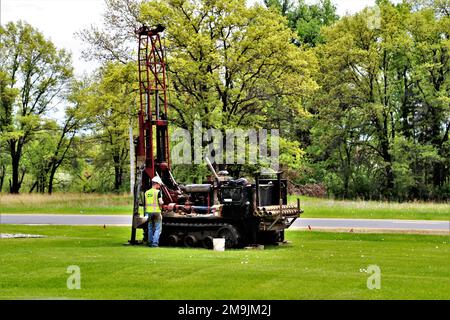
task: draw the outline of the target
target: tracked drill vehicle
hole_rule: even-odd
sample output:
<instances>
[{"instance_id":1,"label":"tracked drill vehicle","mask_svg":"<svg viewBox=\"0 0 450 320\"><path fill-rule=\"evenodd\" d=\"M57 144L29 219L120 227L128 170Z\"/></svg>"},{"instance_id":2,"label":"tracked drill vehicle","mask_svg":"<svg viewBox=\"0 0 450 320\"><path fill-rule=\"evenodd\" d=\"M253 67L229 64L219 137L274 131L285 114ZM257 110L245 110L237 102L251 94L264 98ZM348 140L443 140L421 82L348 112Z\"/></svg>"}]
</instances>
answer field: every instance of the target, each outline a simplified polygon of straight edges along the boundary
<instances>
[{"instance_id":1,"label":"tracked drill vehicle","mask_svg":"<svg viewBox=\"0 0 450 320\"><path fill-rule=\"evenodd\" d=\"M164 202L163 209L163 229L160 241L161 245L213 248L213 238L225 238L226 248L235 248L258 244L277 243L285 241L284 233L300 216L302 212L299 200L295 206L288 206L287 197L287 180L282 178L282 173L267 177L256 175L252 184L244 178L234 179L224 171L217 173L210 161L206 157L205 161L211 172L211 178L204 184L181 185L177 183L171 172L168 126L168 104L166 58L161 36L165 27L159 26L152 28L144 26L137 31L139 39L138 61L140 90L139 135L136 141L136 158L137 168L134 192L134 206L130 244L138 244L146 241L147 218L142 216L144 201L143 193L151 187L151 180L158 175L164 183L161 189ZM139 242L136 238L138 229L144 229L144 240Z\"/></svg>"}]
</instances>

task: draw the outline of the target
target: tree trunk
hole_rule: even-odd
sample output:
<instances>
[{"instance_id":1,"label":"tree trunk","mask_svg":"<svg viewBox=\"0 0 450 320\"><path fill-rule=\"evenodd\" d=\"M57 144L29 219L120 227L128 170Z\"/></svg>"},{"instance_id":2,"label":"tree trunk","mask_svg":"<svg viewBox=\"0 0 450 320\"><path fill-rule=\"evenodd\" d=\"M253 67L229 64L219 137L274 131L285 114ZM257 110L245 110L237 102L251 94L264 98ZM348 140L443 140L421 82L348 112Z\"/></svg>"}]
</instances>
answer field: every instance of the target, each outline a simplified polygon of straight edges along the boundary
<instances>
[{"instance_id":1,"label":"tree trunk","mask_svg":"<svg viewBox=\"0 0 450 320\"><path fill-rule=\"evenodd\" d=\"M53 192L53 185L54 179L57 169L57 167L56 166L52 166L52 167L49 178L48 189L48 193L50 196Z\"/></svg>"},{"instance_id":2,"label":"tree trunk","mask_svg":"<svg viewBox=\"0 0 450 320\"><path fill-rule=\"evenodd\" d=\"M346 170L345 189L345 194L346 198L350 198L349 189L350 180L352 176L352 167L351 148L346 145L345 144L346 158L346 167L345 165Z\"/></svg>"},{"instance_id":3,"label":"tree trunk","mask_svg":"<svg viewBox=\"0 0 450 320\"><path fill-rule=\"evenodd\" d=\"M440 156L444 156L443 147L443 140L441 136L441 121L442 115L438 113L437 108L431 107L431 141ZM445 180L444 173L444 166L442 162L437 162L433 164L433 184L435 187L439 187L443 186Z\"/></svg>"},{"instance_id":4,"label":"tree trunk","mask_svg":"<svg viewBox=\"0 0 450 320\"><path fill-rule=\"evenodd\" d=\"M36 181L31 188L29 192L30 194L33 193L34 189L38 186L38 181Z\"/></svg>"},{"instance_id":5,"label":"tree trunk","mask_svg":"<svg viewBox=\"0 0 450 320\"><path fill-rule=\"evenodd\" d=\"M123 170L121 165L120 156L116 155L114 156L113 156L115 175L114 186L114 190L117 192L118 192L122 186L123 179L122 174Z\"/></svg>"},{"instance_id":6,"label":"tree trunk","mask_svg":"<svg viewBox=\"0 0 450 320\"><path fill-rule=\"evenodd\" d=\"M46 184L46 180L44 176L42 176L39 178L40 182L39 184L38 191L42 194L46 193L45 192Z\"/></svg>"},{"instance_id":7,"label":"tree trunk","mask_svg":"<svg viewBox=\"0 0 450 320\"><path fill-rule=\"evenodd\" d=\"M436 187L442 187L444 183L445 179L444 174L444 166L442 163L438 162L433 165L433 185Z\"/></svg>"},{"instance_id":8,"label":"tree trunk","mask_svg":"<svg viewBox=\"0 0 450 320\"><path fill-rule=\"evenodd\" d=\"M389 146L389 145L386 140L386 142L382 143L382 149L383 159L385 163L385 176L386 174L385 189L384 194L388 199L392 199L395 185L394 182L395 178L393 169L392 164L392 157L390 153Z\"/></svg>"},{"instance_id":9,"label":"tree trunk","mask_svg":"<svg viewBox=\"0 0 450 320\"><path fill-rule=\"evenodd\" d=\"M385 167L386 177L386 196L391 200L394 195L393 193L394 189L394 180L395 178L391 162L387 162L386 169Z\"/></svg>"},{"instance_id":10,"label":"tree trunk","mask_svg":"<svg viewBox=\"0 0 450 320\"><path fill-rule=\"evenodd\" d=\"M15 150L16 142L15 142L11 144L11 154L12 174L12 178L10 190L10 193L14 194L18 194L20 190L19 171L20 160L20 156L19 152Z\"/></svg>"},{"instance_id":11,"label":"tree trunk","mask_svg":"<svg viewBox=\"0 0 450 320\"><path fill-rule=\"evenodd\" d=\"M48 194L52 194L53 192L54 180L56 173L60 166L66 158L67 153L71 147L75 136L75 131L72 135L64 151L58 160L58 156L60 153L60 148L64 139L65 136L68 131L68 123L66 123L57 148L55 151L52 161L51 161L46 172L50 172L50 174L48 184Z\"/></svg>"},{"instance_id":12,"label":"tree trunk","mask_svg":"<svg viewBox=\"0 0 450 320\"><path fill-rule=\"evenodd\" d=\"M1 168L0 173L0 193L1 193L3 189L4 179L6 174L6 170L4 164Z\"/></svg>"},{"instance_id":13,"label":"tree trunk","mask_svg":"<svg viewBox=\"0 0 450 320\"><path fill-rule=\"evenodd\" d=\"M339 147L339 154L341 162L342 173L343 179L343 185L344 189L342 195L344 199L348 199L349 197L349 190L350 180L351 170L350 157L348 148L347 148L344 143L343 147L345 152L346 158L345 160L343 156L341 147Z\"/></svg>"}]
</instances>

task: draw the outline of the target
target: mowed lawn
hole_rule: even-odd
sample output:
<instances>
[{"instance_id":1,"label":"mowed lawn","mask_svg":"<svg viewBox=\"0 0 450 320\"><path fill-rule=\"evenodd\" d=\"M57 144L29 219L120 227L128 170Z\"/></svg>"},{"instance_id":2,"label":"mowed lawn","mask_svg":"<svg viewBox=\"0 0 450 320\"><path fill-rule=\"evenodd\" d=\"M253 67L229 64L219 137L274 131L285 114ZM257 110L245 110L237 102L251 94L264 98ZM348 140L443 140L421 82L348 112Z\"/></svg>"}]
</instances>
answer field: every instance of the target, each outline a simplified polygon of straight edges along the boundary
<instances>
[{"instance_id":1,"label":"mowed lawn","mask_svg":"<svg viewBox=\"0 0 450 320\"><path fill-rule=\"evenodd\" d=\"M64 194L44 195L28 194L16 195L0 194L0 214L59 214L112 215L131 215L133 199L128 195L73 194ZM412 220L441 220L446 221L450 220L450 203L425 203L421 202L409 203L394 203L370 201L343 201L300 197L305 218L338 218L361 219L389 219ZM290 196L288 201L292 204L296 203L296 197Z\"/></svg>"},{"instance_id":2,"label":"mowed lawn","mask_svg":"<svg viewBox=\"0 0 450 320\"><path fill-rule=\"evenodd\" d=\"M422 202L412 202L402 203L374 201L350 201L312 198L306 197L300 197L302 206L305 211L304 218L335 218L358 219L387 219L410 220L435 220L450 221L450 202L444 203ZM290 202L295 202L297 197L289 197Z\"/></svg>"},{"instance_id":3,"label":"mowed lawn","mask_svg":"<svg viewBox=\"0 0 450 320\"><path fill-rule=\"evenodd\" d=\"M22 233L46 235L44 239L0 239L0 299L211 299L276 299L450 299L450 256L449 237L441 236L342 234L307 232L288 232L287 237L292 243L286 246L267 248L263 251L234 250L223 252L215 252L202 249L129 247L124 245L129 236L129 229L118 227L104 229L99 227L17 226L0 225L0 233ZM371 290L367 288L368 275L364 270L374 264L381 268L381 290ZM71 265L79 266L81 271L81 290L68 290L66 284L68 276L67 269Z\"/></svg>"},{"instance_id":4,"label":"mowed lawn","mask_svg":"<svg viewBox=\"0 0 450 320\"><path fill-rule=\"evenodd\" d=\"M27 194L13 195L0 193L0 214L75 214L98 215L105 215L103 214L114 215L131 214L133 209L133 197L126 194L122 195L110 194L91 194L69 193L57 193L52 195L42 194Z\"/></svg>"}]
</instances>

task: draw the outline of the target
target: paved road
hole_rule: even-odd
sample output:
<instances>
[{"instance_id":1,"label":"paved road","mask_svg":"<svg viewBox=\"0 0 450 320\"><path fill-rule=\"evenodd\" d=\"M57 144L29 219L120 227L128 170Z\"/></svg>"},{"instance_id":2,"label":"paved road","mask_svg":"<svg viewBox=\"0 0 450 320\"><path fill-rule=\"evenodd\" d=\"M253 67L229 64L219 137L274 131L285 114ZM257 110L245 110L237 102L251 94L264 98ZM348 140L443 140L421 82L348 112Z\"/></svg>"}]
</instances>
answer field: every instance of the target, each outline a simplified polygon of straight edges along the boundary
<instances>
[{"instance_id":1,"label":"paved road","mask_svg":"<svg viewBox=\"0 0 450 320\"><path fill-rule=\"evenodd\" d=\"M294 227L302 228L321 229L319 228L354 229L373 229L414 231L444 231L450 232L450 221L441 221L401 220L375 220L353 219L298 219L294 225Z\"/></svg>"},{"instance_id":2,"label":"paved road","mask_svg":"<svg viewBox=\"0 0 450 320\"><path fill-rule=\"evenodd\" d=\"M394 220L374 220L352 219L309 219L303 218L296 221L293 227L297 228L326 229L366 229L389 230L412 231L433 231L450 232L450 221L416 221ZM79 215L6 215L0 215L0 224L53 225L112 225L131 226L131 216L115 216L107 215L101 216Z\"/></svg>"},{"instance_id":3,"label":"paved road","mask_svg":"<svg viewBox=\"0 0 450 320\"><path fill-rule=\"evenodd\" d=\"M36 214L25 215L15 214L4 214L0 216L0 224L34 225L71 225L75 226L92 225L131 225L132 219L131 214L130 216L110 215L58 215Z\"/></svg>"}]
</instances>

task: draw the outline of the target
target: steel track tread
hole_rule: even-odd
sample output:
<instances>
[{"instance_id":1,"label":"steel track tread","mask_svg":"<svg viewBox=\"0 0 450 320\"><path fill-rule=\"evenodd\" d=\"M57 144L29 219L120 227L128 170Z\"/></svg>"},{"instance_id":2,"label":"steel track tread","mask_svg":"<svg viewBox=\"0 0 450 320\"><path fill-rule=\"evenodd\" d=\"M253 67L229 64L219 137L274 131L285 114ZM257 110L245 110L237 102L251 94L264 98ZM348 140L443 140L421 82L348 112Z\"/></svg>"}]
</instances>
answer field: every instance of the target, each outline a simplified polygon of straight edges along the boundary
<instances>
[{"instance_id":1,"label":"steel track tread","mask_svg":"<svg viewBox=\"0 0 450 320\"><path fill-rule=\"evenodd\" d=\"M227 223L209 223L205 224L197 223L192 224L190 223L165 223L162 228L170 229L174 228L174 229L178 228L183 229L187 228L192 230L193 229L198 232L198 231L205 232L218 232L223 228L227 228L233 235L233 243L226 246L229 248L235 247L239 243L241 236L239 232L234 225ZM188 230L187 234L191 233Z\"/></svg>"}]
</instances>

